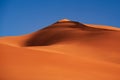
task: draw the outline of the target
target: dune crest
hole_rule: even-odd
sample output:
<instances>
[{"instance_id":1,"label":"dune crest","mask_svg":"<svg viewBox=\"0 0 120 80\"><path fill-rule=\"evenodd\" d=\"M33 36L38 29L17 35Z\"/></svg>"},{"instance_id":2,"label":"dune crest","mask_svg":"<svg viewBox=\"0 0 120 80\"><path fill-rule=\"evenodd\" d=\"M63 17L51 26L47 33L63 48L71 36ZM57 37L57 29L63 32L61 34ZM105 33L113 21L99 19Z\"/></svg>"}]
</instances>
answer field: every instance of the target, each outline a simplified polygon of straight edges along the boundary
<instances>
[{"instance_id":1,"label":"dune crest","mask_svg":"<svg viewBox=\"0 0 120 80\"><path fill-rule=\"evenodd\" d=\"M76 21L72 21L67 19L62 19L42 29L37 31L30 34L19 36L2 37L0 38L1 58L1 68L0 79L3 80L120 80L120 29L115 27L99 25L89 24L84 24Z\"/></svg>"},{"instance_id":2,"label":"dune crest","mask_svg":"<svg viewBox=\"0 0 120 80\"><path fill-rule=\"evenodd\" d=\"M64 18L64 19L57 21L60 22L64 22L71 21L71 20Z\"/></svg>"}]
</instances>

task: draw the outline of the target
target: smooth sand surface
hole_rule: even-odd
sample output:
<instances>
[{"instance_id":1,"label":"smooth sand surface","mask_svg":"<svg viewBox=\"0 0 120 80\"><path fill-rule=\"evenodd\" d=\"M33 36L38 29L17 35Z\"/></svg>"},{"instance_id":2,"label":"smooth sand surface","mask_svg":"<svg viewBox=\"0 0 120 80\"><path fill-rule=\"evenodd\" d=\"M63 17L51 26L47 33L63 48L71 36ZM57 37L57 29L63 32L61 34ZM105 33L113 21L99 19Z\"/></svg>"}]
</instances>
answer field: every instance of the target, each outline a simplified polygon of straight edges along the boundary
<instances>
[{"instance_id":1,"label":"smooth sand surface","mask_svg":"<svg viewBox=\"0 0 120 80\"><path fill-rule=\"evenodd\" d=\"M43 29L42 29L30 34L19 36L1 37L0 40L0 58L0 67L1 71L0 76L0 80L120 80L120 29L108 26L97 25L89 24L83 24L78 22L66 20L67 19L60 21L59 21Z\"/></svg>"}]
</instances>

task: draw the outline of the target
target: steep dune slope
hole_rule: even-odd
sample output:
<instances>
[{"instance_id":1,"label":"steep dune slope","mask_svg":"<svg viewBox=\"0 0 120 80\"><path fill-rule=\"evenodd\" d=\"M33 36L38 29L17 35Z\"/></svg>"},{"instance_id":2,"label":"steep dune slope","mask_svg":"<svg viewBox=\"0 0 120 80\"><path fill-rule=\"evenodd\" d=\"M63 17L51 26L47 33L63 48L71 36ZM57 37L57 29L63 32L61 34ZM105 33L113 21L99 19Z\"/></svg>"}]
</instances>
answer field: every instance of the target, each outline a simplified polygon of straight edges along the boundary
<instances>
[{"instance_id":1,"label":"steep dune slope","mask_svg":"<svg viewBox=\"0 0 120 80\"><path fill-rule=\"evenodd\" d=\"M120 75L119 77L120 71L120 29L108 26L96 25L84 24L77 22L65 19L57 22L47 27L30 34L25 35L21 36L1 37L0 39L1 59L1 77L0 75L1 80L120 80Z\"/></svg>"},{"instance_id":2,"label":"steep dune slope","mask_svg":"<svg viewBox=\"0 0 120 80\"><path fill-rule=\"evenodd\" d=\"M102 34L107 34L105 35L104 36L113 34L117 34L117 33L119 34L120 32L119 32L116 30L111 29L97 28L87 26L78 22L70 21L66 21L64 22L57 22L39 31L38 31L34 34L33 35L33 36L28 39L25 44L27 46L43 46L55 44L63 42L67 42L73 40L71 41L76 40L78 41L76 42L80 42L80 40L84 39L89 40L90 38L90 37L94 39L97 39L97 35L98 37L98 38L102 36L104 35ZM72 43L74 43L73 41Z\"/></svg>"}]
</instances>

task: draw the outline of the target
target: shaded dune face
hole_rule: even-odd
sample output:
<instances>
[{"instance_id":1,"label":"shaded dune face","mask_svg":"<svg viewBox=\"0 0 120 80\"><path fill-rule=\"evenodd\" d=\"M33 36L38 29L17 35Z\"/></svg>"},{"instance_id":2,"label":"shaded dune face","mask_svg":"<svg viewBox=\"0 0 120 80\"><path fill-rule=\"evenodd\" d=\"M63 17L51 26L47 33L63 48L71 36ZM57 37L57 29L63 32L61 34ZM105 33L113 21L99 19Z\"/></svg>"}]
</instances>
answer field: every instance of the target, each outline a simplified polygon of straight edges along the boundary
<instances>
[{"instance_id":1,"label":"shaded dune face","mask_svg":"<svg viewBox=\"0 0 120 80\"><path fill-rule=\"evenodd\" d=\"M73 40L77 40L79 42L85 40L83 39L87 40L87 37L89 40L89 36L94 38L94 39L99 36L101 36L108 33L108 34L112 32L113 33L117 31L114 30L106 29L90 27L78 22L72 21L68 21L64 22L57 22L47 27L42 29L43 30L40 30L35 33L28 39L27 39L23 45L24 46L46 46L55 44L64 42L68 42Z\"/></svg>"}]
</instances>

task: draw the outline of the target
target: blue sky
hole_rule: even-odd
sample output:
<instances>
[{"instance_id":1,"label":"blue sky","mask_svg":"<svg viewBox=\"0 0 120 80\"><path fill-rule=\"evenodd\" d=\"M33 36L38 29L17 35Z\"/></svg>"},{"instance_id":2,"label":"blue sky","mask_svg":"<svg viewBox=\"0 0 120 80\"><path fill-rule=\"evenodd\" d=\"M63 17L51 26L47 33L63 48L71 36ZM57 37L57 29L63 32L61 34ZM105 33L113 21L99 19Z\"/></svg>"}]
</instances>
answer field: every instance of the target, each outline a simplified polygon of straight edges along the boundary
<instances>
[{"instance_id":1,"label":"blue sky","mask_svg":"<svg viewBox=\"0 0 120 80\"><path fill-rule=\"evenodd\" d=\"M120 0L0 0L0 36L13 36L25 34L30 33L42 28L51 24L62 18L66 18L84 23L93 24L100 24L113 26L120 27Z\"/></svg>"}]
</instances>

